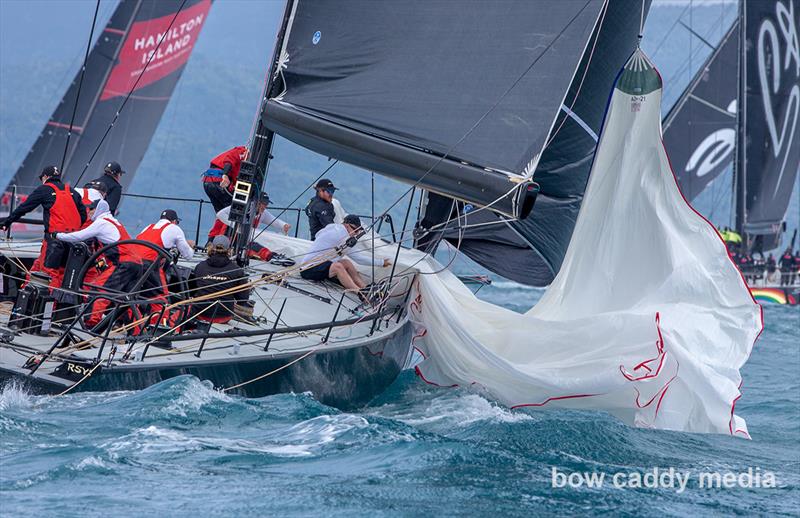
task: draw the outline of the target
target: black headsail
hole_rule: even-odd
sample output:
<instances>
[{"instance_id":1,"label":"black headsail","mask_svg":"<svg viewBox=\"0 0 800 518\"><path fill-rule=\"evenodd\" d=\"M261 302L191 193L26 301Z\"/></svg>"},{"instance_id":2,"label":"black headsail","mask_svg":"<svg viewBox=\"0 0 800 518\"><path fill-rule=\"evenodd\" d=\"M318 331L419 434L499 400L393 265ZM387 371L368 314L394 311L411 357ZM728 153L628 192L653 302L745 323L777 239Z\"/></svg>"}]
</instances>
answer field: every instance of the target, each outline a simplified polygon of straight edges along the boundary
<instances>
[{"instance_id":1,"label":"black headsail","mask_svg":"<svg viewBox=\"0 0 800 518\"><path fill-rule=\"evenodd\" d=\"M800 50L798 46L798 27L800 23L800 0L743 0L742 10L743 14L742 30L745 43L742 47L742 112L739 118L739 144L736 167L737 207L737 228L748 236L753 248L767 250L779 245L783 222L800 163Z\"/></svg>"},{"instance_id":2,"label":"black headsail","mask_svg":"<svg viewBox=\"0 0 800 518\"><path fill-rule=\"evenodd\" d=\"M95 43L89 55L64 168L67 181L75 181L81 174L127 94L136 87L110 133L92 161L84 180L97 176L107 161L118 161L125 167L127 174L121 178L125 186L129 185L157 127L162 114L190 55L211 6L210 0L136 0L121 0L107 25ZM19 194L27 194L39 183L37 177L44 165L61 164L70 121L78 92L79 72L9 184L16 185ZM140 74L171 22L171 27L146 70Z\"/></svg>"},{"instance_id":3,"label":"black headsail","mask_svg":"<svg viewBox=\"0 0 800 518\"><path fill-rule=\"evenodd\" d=\"M270 97L261 117L265 127L307 148L450 197L485 206L514 218L523 217L530 208L527 181L535 168L604 3L600 0L469 2L351 0L347 2L294 1L281 47L278 94Z\"/></svg>"},{"instance_id":4,"label":"black headsail","mask_svg":"<svg viewBox=\"0 0 800 518\"><path fill-rule=\"evenodd\" d=\"M606 102L617 75L636 47L638 32L649 8L649 2L609 2L602 12L583 53L572 81L533 177L541 189L533 213L526 220L507 220L485 211L469 213L459 221L470 227L465 230L451 228L443 237L476 262L505 277L527 285L544 286L550 283L558 271L570 240L592 164L597 138L605 114ZM429 204L447 208L444 213L426 215L425 227L447 218L450 205L432 196Z\"/></svg>"},{"instance_id":5,"label":"black headsail","mask_svg":"<svg viewBox=\"0 0 800 518\"><path fill-rule=\"evenodd\" d=\"M663 140L684 196L691 201L713 180L730 166L735 154L737 131L738 84L735 79L738 75L739 53L739 21L737 20L724 36L719 44L699 70L686 89L664 119L663 128Z\"/></svg>"}]
</instances>

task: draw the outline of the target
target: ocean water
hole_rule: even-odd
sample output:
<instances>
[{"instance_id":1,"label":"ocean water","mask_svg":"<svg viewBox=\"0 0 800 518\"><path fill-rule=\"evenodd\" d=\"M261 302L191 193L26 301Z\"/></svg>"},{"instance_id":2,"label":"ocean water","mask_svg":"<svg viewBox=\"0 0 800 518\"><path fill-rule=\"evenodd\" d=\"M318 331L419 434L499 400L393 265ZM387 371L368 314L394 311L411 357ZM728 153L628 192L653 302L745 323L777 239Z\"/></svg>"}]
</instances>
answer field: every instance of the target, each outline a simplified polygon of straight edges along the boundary
<instances>
[{"instance_id":1,"label":"ocean water","mask_svg":"<svg viewBox=\"0 0 800 518\"><path fill-rule=\"evenodd\" d=\"M798 308L766 306L766 328L745 368L742 400L737 403L736 412L747 419L753 440L630 428L602 413L541 409L529 412L507 410L477 391L431 388L406 370L387 392L357 412L343 412L319 403L310 394L285 394L250 400L221 394L194 377L175 378L138 392L68 394L63 397L33 396L12 385L0 392L0 514L4 516L262 516L577 515L798 515L800 508L800 312ZM669 488L615 488L607 481L602 488L553 488L552 473L646 474L656 468L689 473L688 487L681 493ZM746 474L749 468L755 474L773 473L777 488L699 488L699 472ZM499 281L479 292L487 301L515 300L519 311L531 305L542 292Z\"/></svg>"}]
</instances>

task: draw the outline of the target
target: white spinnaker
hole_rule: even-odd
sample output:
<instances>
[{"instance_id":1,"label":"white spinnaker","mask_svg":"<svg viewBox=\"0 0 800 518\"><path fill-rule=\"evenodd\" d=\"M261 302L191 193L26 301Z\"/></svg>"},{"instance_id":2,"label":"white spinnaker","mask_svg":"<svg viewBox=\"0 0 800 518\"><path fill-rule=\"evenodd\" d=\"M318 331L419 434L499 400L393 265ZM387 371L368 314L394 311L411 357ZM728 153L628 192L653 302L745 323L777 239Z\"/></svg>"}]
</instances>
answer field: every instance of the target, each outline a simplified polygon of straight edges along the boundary
<instances>
[{"instance_id":1,"label":"white spinnaker","mask_svg":"<svg viewBox=\"0 0 800 518\"><path fill-rule=\"evenodd\" d=\"M476 299L450 272L420 277L419 296L411 306L421 336L415 344L426 358L418 367L418 373L428 382L444 386L478 384L501 402L512 407L564 406L604 410L635 426L748 436L744 420L733 414L741 383L740 370L762 328L761 313L713 226L692 209L680 193L661 140L661 90L660 86L643 95L632 95L616 87L613 93L580 214L561 270L541 301L526 314L520 315ZM657 75L647 59L638 50L625 69L628 73ZM418 265L422 271L438 267L432 261Z\"/></svg>"}]
</instances>

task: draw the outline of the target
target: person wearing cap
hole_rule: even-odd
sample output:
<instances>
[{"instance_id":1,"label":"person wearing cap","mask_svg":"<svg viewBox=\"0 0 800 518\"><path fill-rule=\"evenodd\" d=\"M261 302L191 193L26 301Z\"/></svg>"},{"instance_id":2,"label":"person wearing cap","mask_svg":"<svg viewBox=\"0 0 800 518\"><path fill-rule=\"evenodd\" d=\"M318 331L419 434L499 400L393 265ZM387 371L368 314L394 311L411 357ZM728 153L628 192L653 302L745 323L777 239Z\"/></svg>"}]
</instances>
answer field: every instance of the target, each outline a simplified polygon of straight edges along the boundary
<instances>
[{"instance_id":1,"label":"person wearing cap","mask_svg":"<svg viewBox=\"0 0 800 518\"><path fill-rule=\"evenodd\" d=\"M142 275L142 262L138 245L130 244L123 244L116 247L110 248L104 255L110 265L95 279L95 284L104 288L113 293L128 292ZM56 234L56 238L65 242L74 242L89 241L95 239L104 245L132 239L123 225L111 214L109 205L106 200L97 200L90 205L92 222L87 228L72 232L60 232ZM87 326L96 326L101 320L104 313L111 303L108 299L99 298L93 304L86 322Z\"/></svg>"},{"instance_id":2,"label":"person wearing cap","mask_svg":"<svg viewBox=\"0 0 800 518\"><path fill-rule=\"evenodd\" d=\"M267 192L262 192L259 198L259 202L256 209L256 215L253 221L253 228L257 228L262 222L268 227L272 227L286 235L291 228L290 224L275 216L267 209L271 201ZM229 206L217 212L215 224L209 234L209 241L218 235L227 234L228 229L231 224L230 219L230 213L231 207Z\"/></svg>"},{"instance_id":3,"label":"person wearing cap","mask_svg":"<svg viewBox=\"0 0 800 518\"><path fill-rule=\"evenodd\" d=\"M214 238L208 249L208 258L196 266L191 274L189 282L193 297L209 297L201 301L193 304L192 310L199 320L216 323L226 323L234 316L234 304L243 303L249 299L249 289L232 290L232 292L224 294L218 294L218 292L247 284L247 277L243 269L230 259L230 240L227 236L219 235Z\"/></svg>"},{"instance_id":4,"label":"person wearing cap","mask_svg":"<svg viewBox=\"0 0 800 518\"><path fill-rule=\"evenodd\" d=\"M310 200L305 209L306 214L309 220L310 234L312 242L316 239L317 233L328 225L334 223L335 213L335 209L332 201L334 193L337 189L334 185L331 180L323 178L317 182L315 187L316 191L316 195Z\"/></svg>"},{"instance_id":5,"label":"person wearing cap","mask_svg":"<svg viewBox=\"0 0 800 518\"><path fill-rule=\"evenodd\" d=\"M38 207L42 207L44 230L45 236L39 256L30 271L43 271L51 277L51 291L60 287L63 276L63 264L66 260L66 251L63 246L53 241L52 234L56 232L67 232L79 229L87 219L86 210L78 193L68 185L61 180L61 173L57 166L49 166L44 168L39 177L42 182L41 186L37 187L7 218L0 223L0 229L5 230L13 223Z\"/></svg>"},{"instance_id":6,"label":"person wearing cap","mask_svg":"<svg viewBox=\"0 0 800 518\"><path fill-rule=\"evenodd\" d=\"M342 224L332 223L319 231L308 252L304 257L302 264L301 277L308 280L321 281L334 278L347 289L358 290L365 287L365 283L354 265L349 259L363 265L372 265L385 268L391 265L391 261L387 258L381 258L375 255L374 262L371 254L355 251L349 243L356 241L349 238L364 234L360 219L356 215L346 215ZM346 244L349 246L338 252L339 248Z\"/></svg>"},{"instance_id":7,"label":"person wearing cap","mask_svg":"<svg viewBox=\"0 0 800 518\"><path fill-rule=\"evenodd\" d=\"M242 162L248 158L249 150L244 146L237 146L222 153L211 160L209 167L202 175L203 187L216 212L230 205L232 201L232 195L241 167Z\"/></svg>"},{"instance_id":8,"label":"person wearing cap","mask_svg":"<svg viewBox=\"0 0 800 518\"><path fill-rule=\"evenodd\" d=\"M83 204L88 207L92 202L106 198L107 188L105 184L95 180L85 184L84 187L76 190L81 197Z\"/></svg>"},{"instance_id":9,"label":"person wearing cap","mask_svg":"<svg viewBox=\"0 0 800 518\"><path fill-rule=\"evenodd\" d=\"M112 215L116 215L122 194L122 187L120 181L121 177L125 172L119 163L112 161L106 164L104 168L104 174L93 181L104 185L106 189L106 194L105 199L109 206Z\"/></svg>"},{"instance_id":10,"label":"person wearing cap","mask_svg":"<svg viewBox=\"0 0 800 518\"><path fill-rule=\"evenodd\" d=\"M135 239L150 242L166 250L176 249L180 257L184 259L191 259L193 255L193 249L194 243L186 239L184 232L179 226L180 220L175 210L167 209L161 212L158 222L146 226ZM150 306L153 313L159 312L167 299L168 291L165 271L165 267L150 270L148 277L142 285L143 296L158 300ZM141 246L140 251L143 271L147 271L152 264L158 257L158 253L149 247Z\"/></svg>"}]
</instances>

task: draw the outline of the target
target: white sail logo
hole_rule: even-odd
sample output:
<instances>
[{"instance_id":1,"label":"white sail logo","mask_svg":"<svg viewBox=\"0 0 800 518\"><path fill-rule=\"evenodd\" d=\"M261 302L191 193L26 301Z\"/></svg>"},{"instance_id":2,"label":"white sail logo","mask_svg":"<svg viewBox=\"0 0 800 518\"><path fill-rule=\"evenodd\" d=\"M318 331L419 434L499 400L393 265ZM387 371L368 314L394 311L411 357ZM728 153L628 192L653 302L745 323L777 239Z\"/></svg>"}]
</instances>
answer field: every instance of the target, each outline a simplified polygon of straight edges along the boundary
<instances>
[{"instance_id":1,"label":"white sail logo","mask_svg":"<svg viewBox=\"0 0 800 518\"><path fill-rule=\"evenodd\" d=\"M733 128L723 128L713 132L709 135L700 143L691 156L686 166L686 171L690 172L696 169L696 177L701 178L710 173L721 164L726 162L727 158L735 148L736 132Z\"/></svg>"},{"instance_id":2,"label":"white sail logo","mask_svg":"<svg viewBox=\"0 0 800 518\"><path fill-rule=\"evenodd\" d=\"M764 109L767 126L771 138L773 154L778 159L783 153L783 159L775 186L773 196L778 192L787 163L797 127L798 116L800 115L800 86L796 81L790 90L780 131L777 128L773 107L772 96L780 91L782 70L788 70L793 61L795 78L800 78L800 51L794 16L794 6L791 1L788 8L780 0L776 4L776 16L786 47L783 63L781 63L781 49L778 32L772 20L768 19L764 20L759 29L757 52L758 69Z\"/></svg>"}]
</instances>

